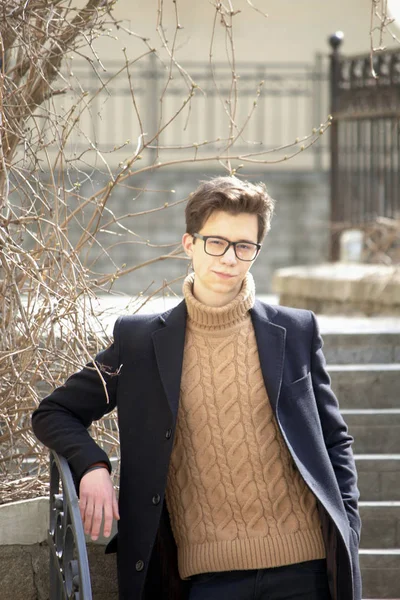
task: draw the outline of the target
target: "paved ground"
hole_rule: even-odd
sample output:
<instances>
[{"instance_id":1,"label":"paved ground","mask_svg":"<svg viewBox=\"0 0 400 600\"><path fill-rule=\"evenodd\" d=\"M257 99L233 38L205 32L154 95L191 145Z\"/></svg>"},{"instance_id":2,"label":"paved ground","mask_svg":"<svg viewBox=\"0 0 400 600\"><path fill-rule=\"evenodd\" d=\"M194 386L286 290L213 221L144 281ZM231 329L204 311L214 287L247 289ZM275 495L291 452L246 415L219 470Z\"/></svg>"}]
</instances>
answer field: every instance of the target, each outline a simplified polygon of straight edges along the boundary
<instances>
[{"instance_id":1,"label":"paved ground","mask_svg":"<svg viewBox=\"0 0 400 600\"><path fill-rule=\"evenodd\" d=\"M181 301L181 297L167 297L149 301L145 303L145 298L130 298L126 296L105 296L100 297L96 305L102 313L101 321L109 333L111 333L113 324L119 314L131 314L137 311L138 307L142 307L140 312L144 314L153 314L167 310L171 308ZM400 317L393 317L387 316L377 317L329 315L317 315L322 334L327 333L371 333L375 332L386 333L400 333ZM278 296L274 295L260 295L259 299L271 304L279 304Z\"/></svg>"}]
</instances>

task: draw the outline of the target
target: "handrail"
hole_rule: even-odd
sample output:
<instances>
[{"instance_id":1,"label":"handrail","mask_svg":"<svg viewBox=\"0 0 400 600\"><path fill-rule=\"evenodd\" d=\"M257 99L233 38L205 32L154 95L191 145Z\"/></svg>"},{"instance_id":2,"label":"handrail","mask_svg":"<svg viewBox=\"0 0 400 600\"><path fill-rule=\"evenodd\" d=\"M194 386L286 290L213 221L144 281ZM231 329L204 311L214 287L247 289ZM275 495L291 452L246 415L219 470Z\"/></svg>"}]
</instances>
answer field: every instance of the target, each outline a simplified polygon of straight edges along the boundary
<instances>
[{"instance_id":1,"label":"handrail","mask_svg":"<svg viewBox=\"0 0 400 600\"><path fill-rule=\"evenodd\" d=\"M51 450L50 459L50 525L48 535L48 543L50 551L50 600L92 600L92 593L89 568L84 531L79 509L78 497L70 468L66 459Z\"/></svg>"}]
</instances>

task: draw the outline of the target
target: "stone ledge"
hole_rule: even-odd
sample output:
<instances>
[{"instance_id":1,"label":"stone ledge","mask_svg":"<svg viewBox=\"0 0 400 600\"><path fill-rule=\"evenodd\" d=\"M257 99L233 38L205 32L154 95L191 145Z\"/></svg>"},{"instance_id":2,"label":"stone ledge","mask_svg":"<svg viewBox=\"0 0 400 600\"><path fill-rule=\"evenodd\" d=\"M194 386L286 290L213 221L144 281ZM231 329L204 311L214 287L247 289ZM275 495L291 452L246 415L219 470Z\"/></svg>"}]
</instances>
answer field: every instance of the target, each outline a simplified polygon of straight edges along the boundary
<instances>
[{"instance_id":1,"label":"stone ledge","mask_svg":"<svg viewBox=\"0 0 400 600\"><path fill-rule=\"evenodd\" d=\"M44 497L27 500L17 501L12 503L0 505L0 546L17 545L29 545L43 542L47 540L47 535L49 524L49 499Z\"/></svg>"},{"instance_id":2,"label":"stone ledge","mask_svg":"<svg viewBox=\"0 0 400 600\"><path fill-rule=\"evenodd\" d=\"M0 505L0 546L25 545L39 544L47 541L48 530L49 526L49 497L41 497L32 499L18 501L6 504ZM117 524L114 520L110 538L105 538L101 535L96 542L92 541L89 536L86 536L86 542L90 544L102 546L106 545L111 537L117 532Z\"/></svg>"},{"instance_id":3,"label":"stone ledge","mask_svg":"<svg viewBox=\"0 0 400 600\"><path fill-rule=\"evenodd\" d=\"M312 310L317 313L330 314L359 314L372 315L376 314L393 315L400 315L400 267L392 267L381 265L373 265L349 263L328 263L314 266L292 267L277 270L274 274L272 284L273 292L279 295L279 304Z\"/></svg>"},{"instance_id":4,"label":"stone ledge","mask_svg":"<svg viewBox=\"0 0 400 600\"><path fill-rule=\"evenodd\" d=\"M49 550L47 544L47 539L49 523L49 498L43 497L0 505L0 580L2 584L1 600L49 600ZM92 586L93 600L118 600L116 564L116 554L105 555L104 546L109 540L101 536L96 542L92 542L88 536L86 540ZM116 522L114 522L112 535L116 530Z\"/></svg>"}]
</instances>

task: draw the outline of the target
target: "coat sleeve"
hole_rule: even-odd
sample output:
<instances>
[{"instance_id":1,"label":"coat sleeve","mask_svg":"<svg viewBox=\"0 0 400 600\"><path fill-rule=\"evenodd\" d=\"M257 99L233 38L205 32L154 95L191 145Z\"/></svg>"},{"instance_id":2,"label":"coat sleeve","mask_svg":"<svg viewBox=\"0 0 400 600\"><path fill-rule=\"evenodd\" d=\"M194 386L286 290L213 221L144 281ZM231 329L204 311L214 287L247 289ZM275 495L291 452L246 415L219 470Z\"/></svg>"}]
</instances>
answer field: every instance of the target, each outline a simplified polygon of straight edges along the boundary
<instances>
[{"instance_id":1,"label":"coat sleeve","mask_svg":"<svg viewBox=\"0 0 400 600\"><path fill-rule=\"evenodd\" d=\"M322 348L323 344L315 314L311 313L314 327L312 345L311 369L314 392L318 408L325 443L335 474L350 526L355 532L359 540L361 524L358 508L359 491L357 485L357 475L352 448L353 438L349 435L347 426L340 412L338 400L331 388L329 376L326 369L326 363Z\"/></svg>"},{"instance_id":2,"label":"coat sleeve","mask_svg":"<svg viewBox=\"0 0 400 600\"><path fill-rule=\"evenodd\" d=\"M43 399L39 406L32 415L32 428L37 438L45 445L65 457L68 461L78 481L89 467L96 462L105 462L111 472L111 465L107 455L97 444L89 434L88 429L92 422L99 419L104 415L112 411L116 405L116 396L118 381L118 374L121 367L119 362L118 333L120 318L114 326L114 342L110 347L98 354L93 362L89 363L80 371L69 377L65 384L54 390L50 395Z\"/></svg>"}]
</instances>

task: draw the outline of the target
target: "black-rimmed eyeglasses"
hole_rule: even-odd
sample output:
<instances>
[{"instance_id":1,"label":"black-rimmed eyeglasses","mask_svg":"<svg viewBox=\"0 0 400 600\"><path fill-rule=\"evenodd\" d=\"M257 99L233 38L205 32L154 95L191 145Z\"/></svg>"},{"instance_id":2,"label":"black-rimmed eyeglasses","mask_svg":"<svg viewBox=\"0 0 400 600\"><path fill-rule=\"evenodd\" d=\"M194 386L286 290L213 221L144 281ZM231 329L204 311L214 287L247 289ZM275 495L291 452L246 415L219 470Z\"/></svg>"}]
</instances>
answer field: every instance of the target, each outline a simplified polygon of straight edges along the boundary
<instances>
[{"instance_id":1,"label":"black-rimmed eyeglasses","mask_svg":"<svg viewBox=\"0 0 400 600\"><path fill-rule=\"evenodd\" d=\"M246 261L254 261L261 247L261 244L252 242L242 241L232 242L225 238L218 236L205 236L198 233L194 233L193 237L204 241L204 249L206 253L212 256L221 256L225 254L232 245L236 256L239 260Z\"/></svg>"}]
</instances>

